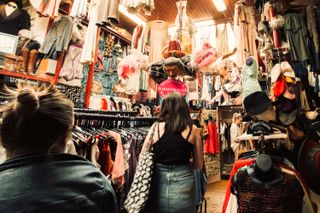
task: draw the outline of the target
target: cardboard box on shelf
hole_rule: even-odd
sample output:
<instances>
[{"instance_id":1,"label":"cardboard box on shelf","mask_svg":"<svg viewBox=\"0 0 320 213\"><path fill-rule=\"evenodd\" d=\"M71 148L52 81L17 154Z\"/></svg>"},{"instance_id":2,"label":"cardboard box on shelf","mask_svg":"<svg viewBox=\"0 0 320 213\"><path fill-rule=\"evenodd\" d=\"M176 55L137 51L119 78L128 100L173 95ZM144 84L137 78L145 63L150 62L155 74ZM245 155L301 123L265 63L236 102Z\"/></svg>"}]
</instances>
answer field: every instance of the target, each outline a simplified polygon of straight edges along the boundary
<instances>
[{"instance_id":1,"label":"cardboard box on shelf","mask_svg":"<svg viewBox=\"0 0 320 213\"><path fill-rule=\"evenodd\" d=\"M37 71L38 74L42 74L55 75L57 63L57 60L49 59L45 59L41 60L39 67Z\"/></svg>"}]
</instances>

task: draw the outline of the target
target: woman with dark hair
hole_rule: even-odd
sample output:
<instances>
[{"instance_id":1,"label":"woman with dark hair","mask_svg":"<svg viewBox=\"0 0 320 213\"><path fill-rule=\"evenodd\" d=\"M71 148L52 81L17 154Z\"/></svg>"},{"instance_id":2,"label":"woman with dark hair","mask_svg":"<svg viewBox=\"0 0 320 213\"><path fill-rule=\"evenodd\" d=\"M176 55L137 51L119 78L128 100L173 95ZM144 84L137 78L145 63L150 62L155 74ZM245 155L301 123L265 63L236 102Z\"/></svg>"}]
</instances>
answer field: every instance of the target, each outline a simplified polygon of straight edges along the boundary
<instances>
[{"instance_id":1,"label":"woman with dark hair","mask_svg":"<svg viewBox=\"0 0 320 213\"><path fill-rule=\"evenodd\" d=\"M63 153L73 126L73 104L61 93L54 86L46 87L33 87L24 85L18 87L17 91L9 90L12 102L0 110L4 113L0 131L1 144L6 150L7 161L0 165L0 178L1 182L0 191L0 213L29 212L117 212L117 207L116 198L111 185L100 171L92 164L80 157Z\"/></svg>"},{"instance_id":2,"label":"woman with dark hair","mask_svg":"<svg viewBox=\"0 0 320 213\"><path fill-rule=\"evenodd\" d=\"M147 208L151 210L146 212L172 213L182 212L187 213L191 213L195 212L195 188L192 167L190 163L191 154L193 157L194 168L202 171L203 163L203 152L201 136L199 131L191 119L188 106L184 98L180 93L172 92L165 97L162 103L158 121L152 126L146 139L148 142L152 131L154 131L153 142L153 150L155 157L155 163L150 195ZM144 145L142 154L146 148Z\"/></svg>"}]
</instances>

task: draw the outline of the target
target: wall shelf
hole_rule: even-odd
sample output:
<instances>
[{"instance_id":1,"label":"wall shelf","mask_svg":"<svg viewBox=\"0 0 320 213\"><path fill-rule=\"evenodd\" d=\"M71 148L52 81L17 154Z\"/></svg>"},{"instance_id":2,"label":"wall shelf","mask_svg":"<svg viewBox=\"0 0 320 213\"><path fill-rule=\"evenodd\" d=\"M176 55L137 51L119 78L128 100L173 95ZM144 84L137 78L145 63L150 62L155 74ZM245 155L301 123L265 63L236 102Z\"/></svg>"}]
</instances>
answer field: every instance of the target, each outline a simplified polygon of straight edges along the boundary
<instances>
[{"instance_id":1,"label":"wall shelf","mask_svg":"<svg viewBox=\"0 0 320 213\"><path fill-rule=\"evenodd\" d=\"M121 40L127 43L127 44L131 44L131 41L125 37L115 30L108 26L103 26L102 29L103 30L108 32L115 36Z\"/></svg>"},{"instance_id":2,"label":"wall shelf","mask_svg":"<svg viewBox=\"0 0 320 213\"><path fill-rule=\"evenodd\" d=\"M30 80L46 82L53 83L54 78L53 76L49 76L44 74L36 75L32 75L21 73L5 70L0 70L0 75L3 75L15 77L24 79L28 79Z\"/></svg>"}]
</instances>

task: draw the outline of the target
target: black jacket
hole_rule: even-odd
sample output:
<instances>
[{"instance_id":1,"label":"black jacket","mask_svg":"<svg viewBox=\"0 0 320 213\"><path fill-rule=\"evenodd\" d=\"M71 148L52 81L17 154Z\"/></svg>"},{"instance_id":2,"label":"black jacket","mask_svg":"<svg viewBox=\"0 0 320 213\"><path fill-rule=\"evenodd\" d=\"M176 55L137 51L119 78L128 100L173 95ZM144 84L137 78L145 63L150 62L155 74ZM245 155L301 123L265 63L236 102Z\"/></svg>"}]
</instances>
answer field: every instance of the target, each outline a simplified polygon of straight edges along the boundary
<instances>
[{"instance_id":1,"label":"black jacket","mask_svg":"<svg viewBox=\"0 0 320 213\"><path fill-rule=\"evenodd\" d=\"M89 212L96 213L105 212L112 213L117 212L117 206L115 194L110 184L102 173L88 161L78 156L66 154L57 154L47 155L40 154L36 155L27 155L11 159L0 165L0 213L31 212L59 213L78 212L76 213Z\"/></svg>"}]
</instances>

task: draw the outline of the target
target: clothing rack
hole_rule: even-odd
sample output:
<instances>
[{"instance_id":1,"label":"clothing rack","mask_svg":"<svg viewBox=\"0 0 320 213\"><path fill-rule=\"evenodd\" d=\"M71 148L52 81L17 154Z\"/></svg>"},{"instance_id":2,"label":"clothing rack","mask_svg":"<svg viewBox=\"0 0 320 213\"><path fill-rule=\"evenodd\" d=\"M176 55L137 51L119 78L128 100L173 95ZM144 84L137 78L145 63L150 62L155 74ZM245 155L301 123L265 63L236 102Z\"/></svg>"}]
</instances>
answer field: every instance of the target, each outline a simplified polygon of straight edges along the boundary
<instances>
[{"instance_id":1,"label":"clothing rack","mask_svg":"<svg viewBox=\"0 0 320 213\"><path fill-rule=\"evenodd\" d=\"M102 115L100 114L111 115L124 115L131 116L135 116L139 113L136 111L114 111L98 110L91 109L79 108L74 108L74 112L77 113L84 113L97 114Z\"/></svg>"},{"instance_id":2,"label":"clothing rack","mask_svg":"<svg viewBox=\"0 0 320 213\"><path fill-rule=\"evenodd\" d=\"M73 114L77 117L85 118L100 119L109 119L117 121L151 121L153 122L157 120L157 118L155 117L139 117L135 116L119 115L106 114L94 113L74 112L76 113Z\"/></svg>"},{"instance_id":3,"label":"clothing rack","mask_svg":"<svg viewBox=\"0 0 320 213\"><path fill-rule=\"evenodd\" d=\"M157 119L156 117L141 117L135 116L137 112L115 111L103 111L99 110L81 109L75 109L74 118L75 116L75 121L76 125L83 126L101 128L107 127L111 128L130 127L128 128L137 127L148 127L152 125Z\"/></svg>"}]
</instances>

